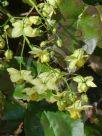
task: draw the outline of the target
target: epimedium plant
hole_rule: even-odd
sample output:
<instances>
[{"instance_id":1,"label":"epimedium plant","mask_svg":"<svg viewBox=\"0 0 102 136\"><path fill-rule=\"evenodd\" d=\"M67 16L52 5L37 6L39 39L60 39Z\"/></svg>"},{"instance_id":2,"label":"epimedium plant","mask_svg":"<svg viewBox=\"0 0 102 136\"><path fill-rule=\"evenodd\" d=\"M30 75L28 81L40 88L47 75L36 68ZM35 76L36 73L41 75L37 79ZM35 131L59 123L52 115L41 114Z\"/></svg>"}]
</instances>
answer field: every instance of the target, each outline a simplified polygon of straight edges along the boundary
<instances>
[{"instance_id":1,"label":"epimedium plant","mask_svg":"<svg viewBox=\"0 0 102 136\"><path fill-rule=\"evenodd\" d=\"M9 5L13 1L0 1L1 5L0 7L1 15L6 17L6 21L2 22L0 33L0 40L1 60L0 68L1 72L5 71L8 72L14 90L11 95L4 94L2 89L0 95L3 99L0 103L4 108L2 111L4 120L8 121L12 121L10 130L5 133L9 134L18 135L24 131L24 135L29 136L65 136L69 134L73 136L75 135L75 131L77 131L76 122L79 128L81 124L82 132L80 136L84 136L84 128L82 122L85 117L87 117L86 112L93 107L88 102L87 92L90 87L97 87L94 82L94 78L90 75L83 76L76 73L86 63L96 47L96 45L101 35L99 37L99 30L96 29L91 31L86 29L90 28L91 30L95 26L99 26L101 22L89 14L89 6L82 2L74 1L76 2L57 0L46 0L40 2L36 0L22 0L23 4L29 7L29 12L22 13L18 16L13 15L7 10ZM70 44L67 49L67 52L64 48L64 36L65 36L64 31L68 34L68 39ZM10 44L12 39L20 42L17 46L17 52ZM80 8L76 14L72 10L69 5L67 4L71 3L73 10L76 4L80 4ZM63 20L68 20L68 26L63 24ZM82 40L84 44L80 47L80 40ZM60 63L61 59L64 62L63 67ZM80 31L83 35L76 36ZM89 21L93 21L93 24L91 26ZM63 29L60 34L59 29ZM17 65L13 65L15 60L16 64ZM100 11L98 6L96 9ZM61 58L56 54L60 54ZM93 40L95 44L93 46ZM19 114L16 117L15 114ZM67 29L65 31L65 26ZM63 128L63 131L60 130ZM55 127L54 122L56 125Z\"/></svg>"}]
</instances>

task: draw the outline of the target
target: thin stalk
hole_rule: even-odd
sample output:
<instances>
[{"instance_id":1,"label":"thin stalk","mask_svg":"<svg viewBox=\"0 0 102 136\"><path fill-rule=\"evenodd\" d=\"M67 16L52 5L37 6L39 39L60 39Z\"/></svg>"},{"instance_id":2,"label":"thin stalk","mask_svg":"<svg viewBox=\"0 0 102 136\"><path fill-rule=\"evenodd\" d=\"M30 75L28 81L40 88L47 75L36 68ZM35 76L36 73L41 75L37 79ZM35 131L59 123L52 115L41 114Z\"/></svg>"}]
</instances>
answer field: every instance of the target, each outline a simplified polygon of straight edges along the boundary
<instances>
[{"instance_id":1,"label":"thin stalk","mask_svg":"<svg viewBox=\"0 0 102 136\"><path fill-rule=\"evenodd\" d=\"M23 39L22 49L21 52L21 56L20 54L21 59L22 59L24 50L25 43L25 39ZM22 60L20 62L20 70L21 72L22 64Z\"/></svg>"},{"instance_id":2,"label":"thin stalk","mask_svg":"<svg viewBox=\"0 0 102 136\"><path fill-rule=\"evenodd\" d=\"M29 40L26 36L23 36L28 45L31 50L32 50L33 47L32 46Z\"/></svg>"},{"instance_id":3,"label":"thin stalk","mask_svg":"<svg viewBox=\"0 0 102 136\"><path fill-rule=\"evenodd\" d=\"M1 12L6 15L10 18L14 17L6 10L0 6L0 12Z\"/></svg>"}]
</instances>

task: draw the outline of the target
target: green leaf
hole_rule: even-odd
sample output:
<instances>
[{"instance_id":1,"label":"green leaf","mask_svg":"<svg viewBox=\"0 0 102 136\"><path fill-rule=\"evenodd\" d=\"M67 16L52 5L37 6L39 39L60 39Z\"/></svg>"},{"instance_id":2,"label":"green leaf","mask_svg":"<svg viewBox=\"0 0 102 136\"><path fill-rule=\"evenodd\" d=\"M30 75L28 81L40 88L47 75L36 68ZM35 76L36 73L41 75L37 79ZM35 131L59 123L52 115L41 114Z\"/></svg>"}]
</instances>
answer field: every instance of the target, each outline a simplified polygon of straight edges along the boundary
<instances>
[{"instance_id":1,"label":"green leaf","mask_svg":"<svg viewBox=\"0 0 102 136\"><path fill-rule=\"evenodd\" d=\"M84 125L82 121L80 120L76 120L78 121L74 121L72 125L72 136L85 136L84 133Z\"/></svg>"},{"instance_id":2,"label":"green leaf","mask_svg":"<svg viewBox=\"0 0 102 136\"><path fill-rule=\"evenodd\" d=\"M32 66L36 68L38 74L44 72L48 72L50 69L51 71L51 67L45 64L39 63L41 62L34 61L33 62Z\"/></svg>"},{"instance_id":3,"label":"green leaf","mask_svg":"<svg viewBox=\"0 0 102 136\"><path fill-rule=\"evenodd\" d=\"M11 93L14 91L11 91L15 89L14 88L13 84L12 84L7 71L5 70L3 71L1 71L0 74L0 82L1 86L0 84L0 90L2 90L5 94L9 94L9 96L13 94Z\"/></svg>"},{"instance_id":4,"label":"green leaf","mask_svg":"<svg viewBox=\"0 0 102 136\"><path fill-rule=\"evenodd\" d=\"M94 38L98 36L99 32L98 27L99 29L99 22L100 24L99 20L99 16L96 14L97 15L93 14L90 13L90 14L87 13L90 7L88 8L87 9L83 14L79 16L78 24L78 28L81 29L84 36L84 39L87 40ZM93 10L95 10L94 7Z\"/></svg>"},{"instance_id":5,"label":"green leaf","mask_svg":"<svg viewBox=\"0 0 102 136\"><path fill-rule=\"evenodd\" d=\"M93 38L89 40L85 40L85 44L86 43L84 47L83 45L84 50L88 53L86 54L92 54L94 51L98 43L98 39L97 38Z\"/></svg>"},{"instance_id":6,"label":"green leaf","mask_svg":"<svg viewBox=\"0 0 102 136\"><path fill-rule=\"evenodd\" d=\"M77 17L81 12L83 8L83 3L78 0L60 0L59 7L61 12L66 19L67 17L70 18L77 18Z\"/></svg>"},{"instance_id":7,"label":"green leaf","mask_svg":"<svg viewBox=\"0 0 102 136\"><path fill-rule=\"evenodd\" d=\"M30 104L27 111L26 112L24 122L24 126L25 136L44 136L44 134L42 126L40 122L39 116L37 115L37 111L40 111L39 106L39 104L35 105L37 104L31 103L33 104Z\"/></svg>"},{"instance_id":8,"label":"green leaf","mask_svg":"<svg viewBox=\"0 0 102 136\"><path fill-rule=\"evenodd\" d=\"M14 98L16 99L20 99L27 100L27 98L26 93L25 95L22 91L25 87L25 85L23 84L19 85L16 85L13 95Z\"/></svg>"},{"instance_id":9,"label":"green leaf","mask_svg":"<svg viewBox=\"0 0 102 136\"><path fill-rule=\"evenodd\" d=\"M71 129L72 131L71 126L71 120L68 115L68 112L67 114L63 112L54 112L56 113L52 112L43 112L42 116L41 121L43 125L45 136L65 136L69 135L70 136L72 135L71 132L72 134Z\"/></svg>"},{"instance_id":10,"label":"green leaf","mask_svg":"<svg viewBox=\"0 0 102 136\"><path fill-rule=\"evenodd\" d=\"M101 136L102 134L102 129L101 129L95 124L90 124L88 125L89 124L85 125L85 136Z\"/></svg>"},{"instance_id":11,"label":"green leaf","mask_svg":"<svg viewBox=\"0 0 102 136\"><path fill-rule=\"evenodd\" d=\"M25 110L26 109L22 106L16 101L10 98L12 100L6 100L5 104L4 105L4 109L2 118L0 118L0 135L9 135L13 134L15 130L19 127L20 123L23 121Z\"/></svg>"},{"instance_id":12,"label":"green leaf","mask_svg":"<svg viewBox=\"0 0 102 136\"><path fill-rule=\"evenodd\" d=\"M6 101L4 111L4 118L3 116L4 120L20 120L24 117L25 109L24 107L20 105L17 101L13 100L11 101Z\"/></svg>"},{"instance_id":13,"label":"green leaf","mask_svg":"<svg viewBox=\"0 0 102 136\"><path fill-rule=\"evenodd\" d=\"M45 114L46 113L43 113L41 118L41 122L43 126L44 132L44 136L55 136L54 132L52 127L50 127L50 123L49 120Z\"/></svg>"},{"instance_id":14,"label":"green leaf","mask_svg":"<svg viewBox=\"0 0 102 136\"><path fill-rule=\"evenodd\" d=\"M80 15L77 23L78 29L81 33L82 33L80 38L83 38L83 40L86 44L84 47L84 48L88 54L92 54L94 50L95 49L97 44L100 39L101 34L100 27L101 24L99 15L96 8L91 6L87 6L89 7L85 7L85 8L81 14Z\"/></svg>"},{"instance_id":15,"label":"green leaf","mask_svg":"<svg viewBox=\"0 0 102 136\"><path fill-rule=\"evenodd\" d=\"M101 128L102 124L102 119L101 115L96 115L96 121L93 123L89 123L88 121L85 125L85 136L101 136L102 134L102 126Z\"/></svg>"},{"instance_id":16,"label":"green leaf","mask_svg":"<svg viewBox=\"0 0 102 136\"><path fill-rule=\"evenodd\" d=\"M46 134L43 136L84 136L84 125L82 121L81 120L77 120L75 121L71 120L68 113L62 112L43 112L41 118L41 122L43 126L44 130L44 134Z\"/></svg>"}]
</instances>

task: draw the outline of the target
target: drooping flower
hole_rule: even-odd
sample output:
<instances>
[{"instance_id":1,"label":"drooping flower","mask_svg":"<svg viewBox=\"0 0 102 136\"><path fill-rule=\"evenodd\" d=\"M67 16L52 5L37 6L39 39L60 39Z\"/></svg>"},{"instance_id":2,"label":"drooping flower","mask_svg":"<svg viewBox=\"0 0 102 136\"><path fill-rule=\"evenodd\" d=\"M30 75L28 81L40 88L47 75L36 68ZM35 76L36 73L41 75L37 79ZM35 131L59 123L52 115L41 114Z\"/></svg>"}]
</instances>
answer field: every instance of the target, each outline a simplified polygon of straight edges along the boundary
<instances>
[{"instance_id":1,"label":"drooping flower","mask_svg":"<svg viewBox=\"0 0 102 136\"><path fill-rule=\"evenodd\" d=\"M34 55L34 58L38 58L41 62L42 63L46 63L50 61L50 59L49 54L47 50L43 50L39 48L35 47L33 47L32 51L28 52Z\"/></svg>"},{"instance_id":2,"label":"drooping flower","mask_svg":"<svg viewBox=\"0 0 102 136\"><path fill-rule=\"evenodd\" d=\"M86 92L89 88L90 87L96 87L96 86L93 81L94 80L92 76L83 77L79 75L75 77L74 76L73 80L78 83L78 89L79 93Z\"/></svg>"},{"instance_id":3,"label":"drooping flower","mask_svg":"<svg viewBox=\"0 0 102 136\"><path fill-rule=\"evenodd\" d=\"M86 60L86 58L89 56L85 55L85 54L84 50L82 48L80 49L75 50L73 54L69 56L67 56L65 60L69 62L69 69L71 69L71 70L75 68L76 67L81 67L85 64Z\"/></svg>"},{"instance_id":4,"label":"drooping flower","mask_svg":"<svg viewBox=\"0 0 102 136\"><path fill-rule=\"evenodd\" d=\"M70 106L65 109L68 110L72 119L79 119L81 116L81 111L87 110L88 109L93 107L89 105L82 105L82 102L79 100L76 101Z\"/></svg>"},{"instance_id":5,"label":"drooping flower","mask_svg":"<svg viewBox=\"0 0 102 136\"><path fill-rule=\"evenodd\" d=\"M21 83L25 81L30 82L31 82L32 79L33 81L33 76L31 75L31 71L25 70L20 70L20 71L14 68L8 68L7 71L9 72L10 78L13 83Z\"/></svg>"},{"instance_id":6,"label":"drooping flower","mask_svg":"<svg viewBox=\"0 0 102 136\"><path fill-rule=\"evenodd\" d=\"M40 74L33 80L31 82L35 87L39 95L40 94L41 94L48 90L58 90L58 85L57 84L58 80L62 77L61 76L59 71L55 69L53 72L53 70L47 71L49 72L44 72Z\"/></svg>"}]
</instances>

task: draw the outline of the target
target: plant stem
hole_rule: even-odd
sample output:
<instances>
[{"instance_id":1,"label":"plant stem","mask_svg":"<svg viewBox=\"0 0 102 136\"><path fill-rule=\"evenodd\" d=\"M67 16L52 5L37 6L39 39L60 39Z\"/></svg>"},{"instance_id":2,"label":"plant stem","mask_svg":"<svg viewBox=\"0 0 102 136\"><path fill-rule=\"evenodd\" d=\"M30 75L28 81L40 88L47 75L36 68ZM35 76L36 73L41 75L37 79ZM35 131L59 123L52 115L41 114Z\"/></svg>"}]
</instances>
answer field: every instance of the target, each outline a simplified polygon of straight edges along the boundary
<instances>
[{"instance_id":1,"label":"plant stem","mask_svg":"<svg viewBox=\"0 0 102 136\"><path fill-rule=\"evenodd\" d=\"M21 58L20 63L20 72L21 70L22 64L22 60L24 49L25 43L25 39L23 39L23 41L21 53L20 58Z\"/></svg>"},{"instance_id":2,"label":"plant stem","mask_svg":"<svg viewBox=\"0 0 102 136\"><path fill-rule=\"evenodd\" d=\"M32 46L29 40L26 36L23 36L28 45L31 50L32 50L33 47Z\"/></svg>"},{"instance_id":3,"label":"plant stem","mask_svg":"<svg viewBox=\"0 0 102 136\"><path fill-rule=\"evenodd\" d=\"M5 14L10 18L14 17L6 10L0 6L0 11L4 14Z\"/></svg>"}]
</instances>

